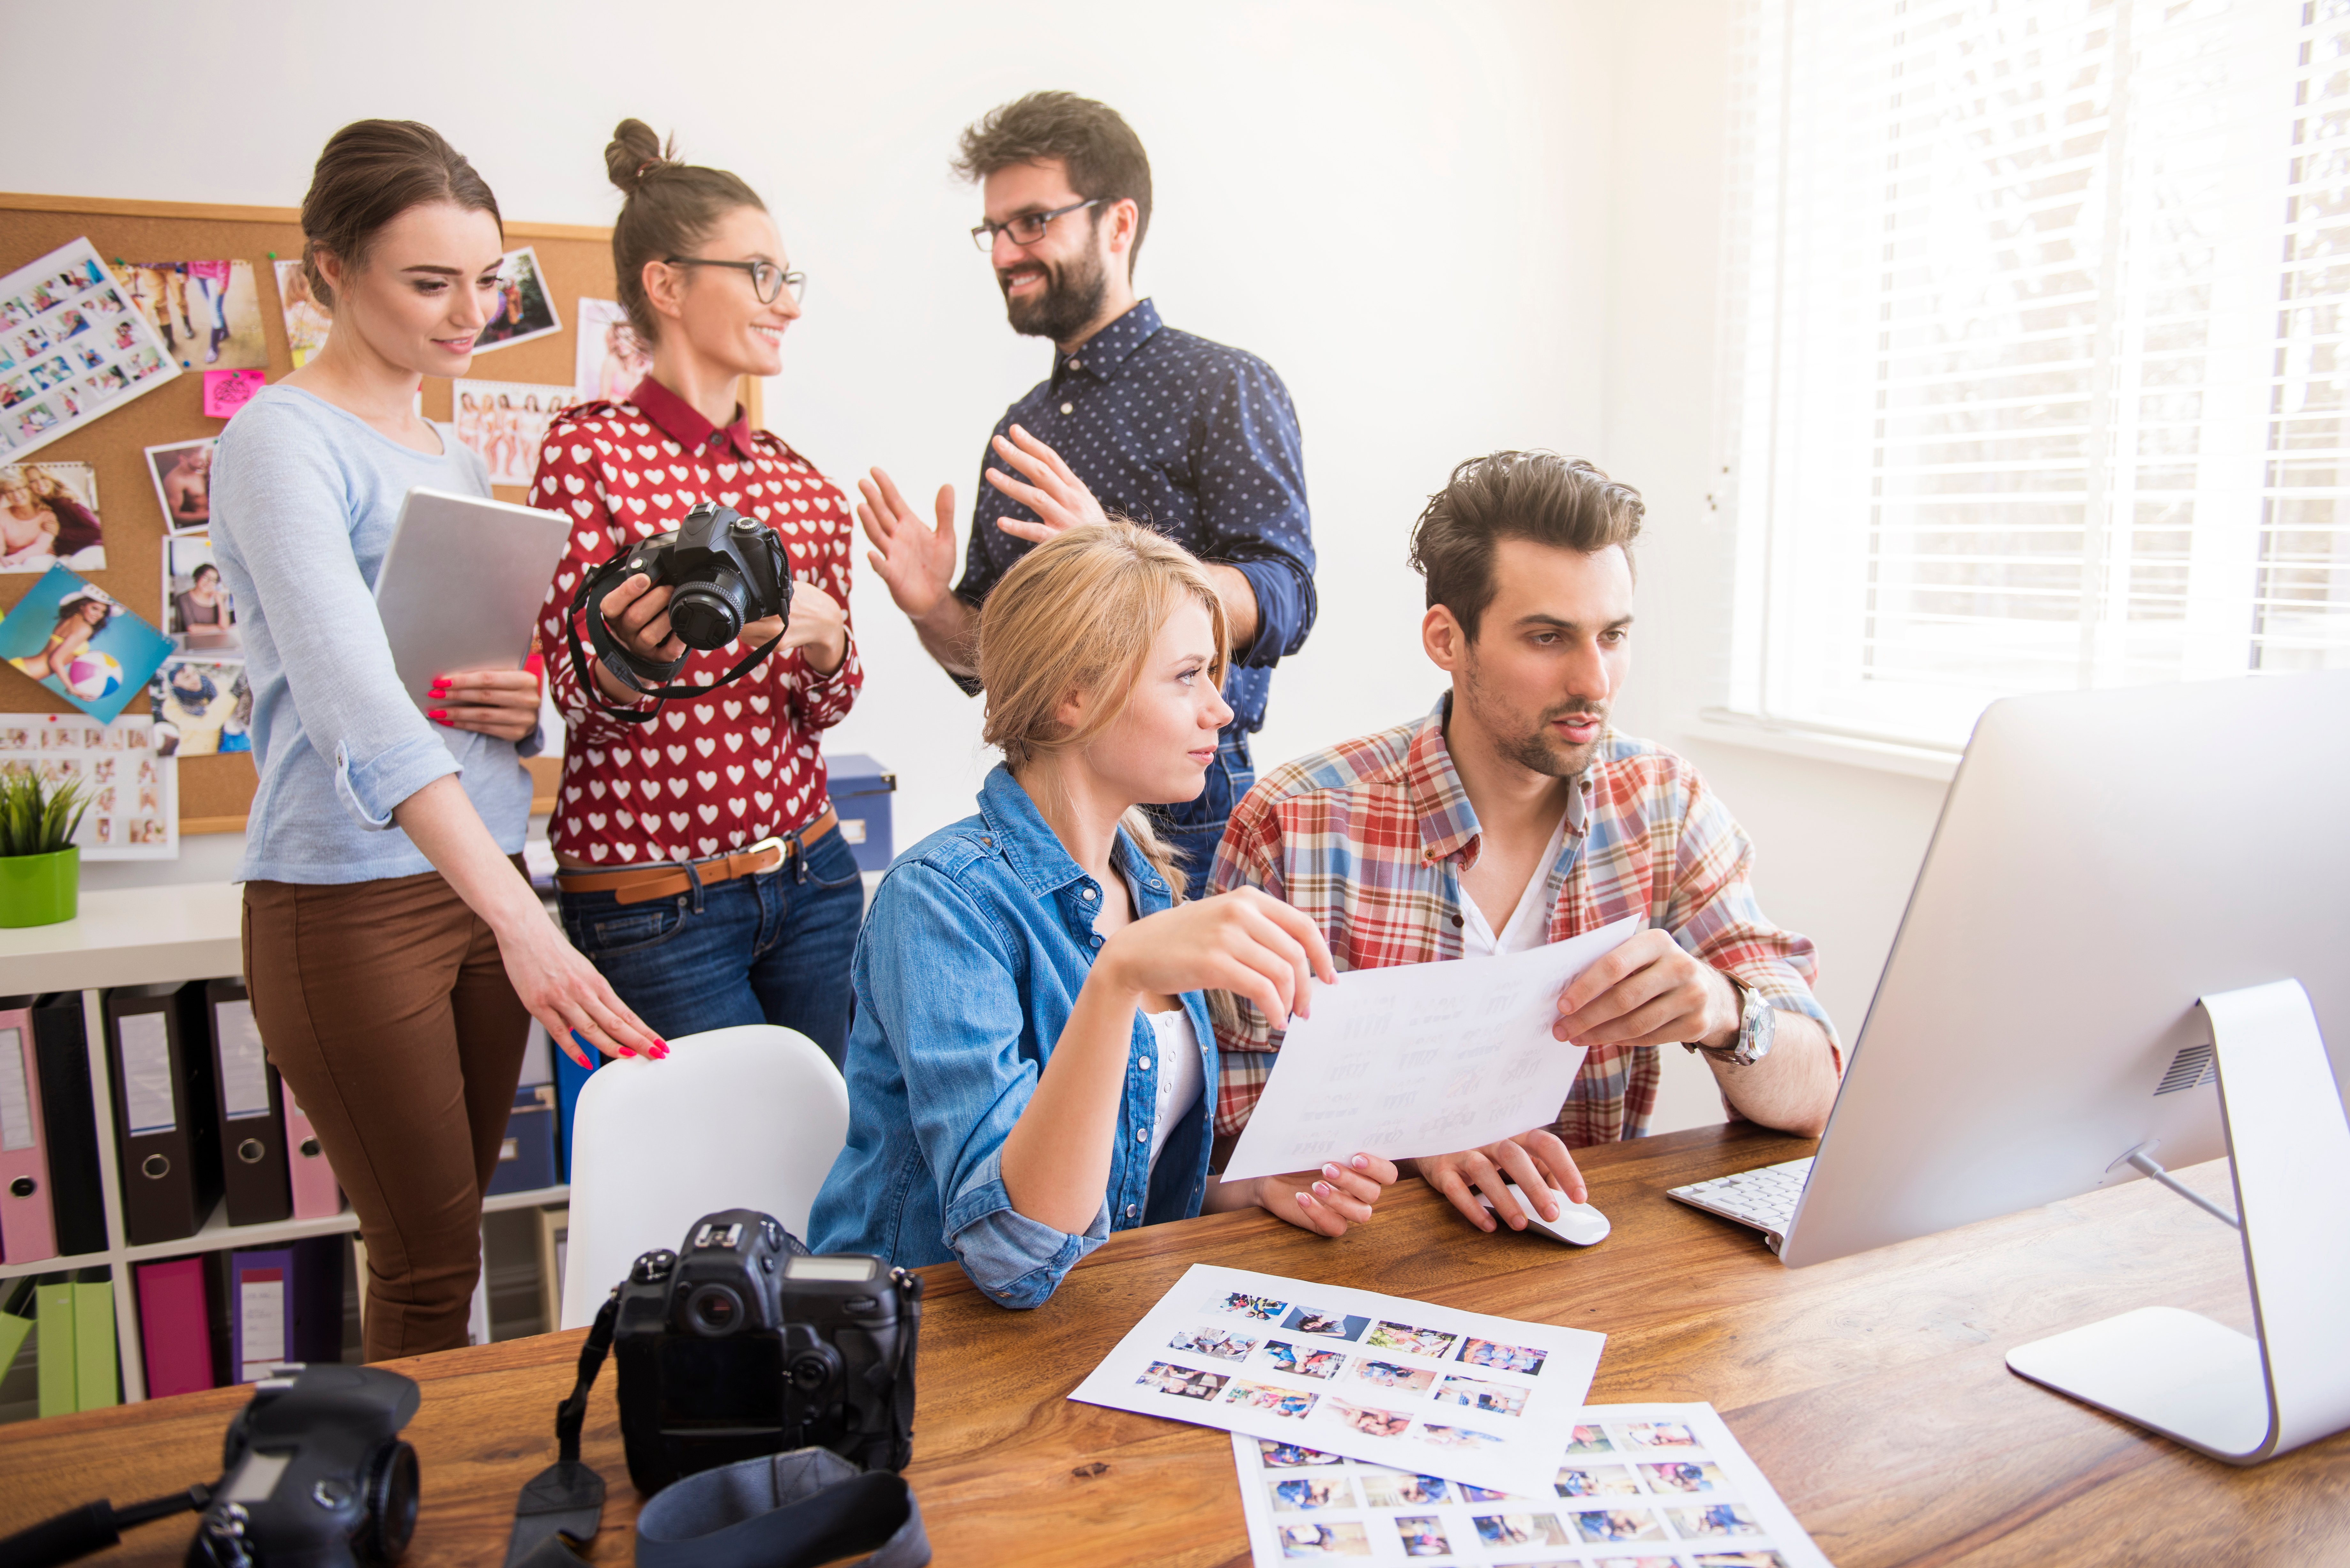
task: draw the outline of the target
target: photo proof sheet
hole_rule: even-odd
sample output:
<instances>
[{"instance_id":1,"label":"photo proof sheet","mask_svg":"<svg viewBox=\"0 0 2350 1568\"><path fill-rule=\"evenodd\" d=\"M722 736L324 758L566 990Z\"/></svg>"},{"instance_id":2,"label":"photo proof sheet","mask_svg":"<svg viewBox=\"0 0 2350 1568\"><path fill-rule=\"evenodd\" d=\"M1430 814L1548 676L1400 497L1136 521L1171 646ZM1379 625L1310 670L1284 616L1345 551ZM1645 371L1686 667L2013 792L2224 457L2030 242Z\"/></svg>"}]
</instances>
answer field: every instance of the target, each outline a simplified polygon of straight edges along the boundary
<instances>
[{"instance_id":1,"label":"photo proof sheet","mask_svg":"<svg viewBox=\"0 0 2350 1568\"><path fill-rule=\"evenodd\" d=\"M1233 1447L1254 1563L1268 1568L1309 1559L1347 1558L1390 1563L1432 1559L1458 1568L1830 1568L1822 1554L1709 1404L1594 1406L1574 1412L1571 1437L1553 1457L1554 1478L1534 1491L1506 1493L1434 1474L1363 1463L1326 1450L1235 1434Z\"/></svg>"},{"instance_id":2,"label":"photo proof sheet","mask_svg":"<svg viewBox=\"0 0 2350 1568\"><path fill-rule=\"evenodd\" d=\"M1363 1152L1398 1160L1480 1147L1551 1122L1567 1096L1586 1052L1553 1038L1558 994L1584 970L1643 929L1636 915L1581 936L1520 953L1348 972L1332 985L1312 981L1311 1016L1292 1020L1263 1091L1223 1174L1230 1181L1312 1168Z\"/></svg>"},{"instance_id":3,"label":"photo proof sheet","mask_svg":"<svg viewBox=\"0 0 2350 1568\"><path fill-rule=\"evenodd\" d=\"M1597 1333L1510 1320L1360 1291L1213 1266L1194 1265L1070 1396L1076 1400L1180 1420L1430 1474L1463 1477L1480 1485L1526 1496L1546 1492L1585 1399L1606 1338Z\"/></svg>"}]
</instances>

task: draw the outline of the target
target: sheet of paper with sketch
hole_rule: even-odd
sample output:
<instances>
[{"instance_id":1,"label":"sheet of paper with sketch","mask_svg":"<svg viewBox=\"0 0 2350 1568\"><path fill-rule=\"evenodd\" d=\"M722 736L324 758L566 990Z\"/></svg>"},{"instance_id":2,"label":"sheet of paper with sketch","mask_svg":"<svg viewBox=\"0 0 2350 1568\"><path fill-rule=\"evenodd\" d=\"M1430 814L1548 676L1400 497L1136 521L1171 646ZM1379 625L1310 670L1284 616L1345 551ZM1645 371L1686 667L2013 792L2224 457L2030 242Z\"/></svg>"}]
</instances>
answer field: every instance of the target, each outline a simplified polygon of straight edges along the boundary
<instances>
[{"instance_id":1,"label":"sheet of paper with sketch","mask_svg":"<svg viewBox=\"0 0 2350 1568\"><path fill-rule=\"evenodd\" d=\"M1578 937L1516 954L1398 966L1342 974L1334 986L1313 981L1310 1017L1292 1020L1268 1079L1222 1176L1229 1180L1306 1169L1366 1152L1395 1160L1482 1146L1554 1120L1582 1064L1586 1052L1552 1037L1558 995L1583 971L1643 928L1636 915Z\"/></svg>"}]
</instances>

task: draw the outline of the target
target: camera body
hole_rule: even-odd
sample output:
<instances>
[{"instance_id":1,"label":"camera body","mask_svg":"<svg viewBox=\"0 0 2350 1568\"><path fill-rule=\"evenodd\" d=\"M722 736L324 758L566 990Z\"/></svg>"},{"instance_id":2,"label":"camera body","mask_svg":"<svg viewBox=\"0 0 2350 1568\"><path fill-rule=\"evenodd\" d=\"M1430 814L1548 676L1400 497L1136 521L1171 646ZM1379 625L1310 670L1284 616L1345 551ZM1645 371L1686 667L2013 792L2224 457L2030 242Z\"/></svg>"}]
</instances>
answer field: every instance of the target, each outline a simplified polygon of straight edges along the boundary
<instances>
[{"instance_id":1,"label":"camera body","mask_svg":"<svg viewBox=\"0 0 2350 1568\"><path fill-rule=\"evenodd\" d=\"M734 1209L697 1220L679 1251L657 1251L640 1256L619 1288L613 1342L624 1448L631 1480L646 1497L681 1477L745 1459L810 1447L825 1447L867 1469L899 1469L910 1458L915 1353L920 1324L920 1280L868 1255L813 1256L772 1217L754 1210Z\"/></svg>"},{"instance_id":2,"label":"camera body","mask_svg":"<svg viewBox=\"0 0 2350 1568\"><path fill-rule=\"evenodd\" d=\"M771 617L788 618L792 590L788 558L777 534L762 524L706 499L695 504L676 530L644 540L627 555L614 582L641 570L655 587L667 586L673 589L668 610L672 632L689 648L710 651L737 639L744 624Z\"/></svg>"},{"instance_id":3,"label":"camera body","mask_svg":"<svg viewBox=\"0 0 2350 1568\"><path fill-rule=\"evenodd\" d=\"M392 1563L403 1553L414 1531L419 1501L419 1469L414 1449L397 1435L419 1407L420 1390L411 1379L377 1367L319 1365L292 1368L258 1383L251 1400L231 1423L224 1440L222 1481L214 1488L186 1555L190 1568L349 1568Z\"/></svg>"}]
</instances>

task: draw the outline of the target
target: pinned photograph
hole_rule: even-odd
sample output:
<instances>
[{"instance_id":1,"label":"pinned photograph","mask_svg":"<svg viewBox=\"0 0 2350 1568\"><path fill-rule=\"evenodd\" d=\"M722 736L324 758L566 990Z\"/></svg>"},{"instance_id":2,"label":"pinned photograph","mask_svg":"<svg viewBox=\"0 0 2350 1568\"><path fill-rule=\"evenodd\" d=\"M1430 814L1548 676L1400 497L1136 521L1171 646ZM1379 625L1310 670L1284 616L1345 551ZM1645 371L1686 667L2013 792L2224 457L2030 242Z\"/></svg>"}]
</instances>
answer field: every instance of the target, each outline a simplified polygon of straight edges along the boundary
<instances>
[{"instance_id":1,"label":"pinned photograph","mask_svg":"<svg viewBox=\"0 0 2350 1568\"><path fill-rule=\"evenodd\" d=\"M1489 1340L1471 1337L1464 1343L1458 1360L1467 1365L1534 1376L1540 1374L1549 1353L1540 1348L1503 1345Z\"/></svg>"},{"instance_id":2,"label":"pinned photograph","mask_svg":"<svg viewBox=\"0 0 2350 1568\"><path fill-rule=\"evenodd\" d=\"M1302 1418L1310 1413L1317 1400L1317 1396L1246 1381L1232 1383L1225 1402L1232 1405L1263 1411L1284 1418Z\"/></svg>"},{"instance_id":3,"label":"pinned photograph","mask_svg":"<svg viewBox=\"0 0 2350 1568\"><path fill-rule=\"evenodd\" d=\"M1383 1320L1364 1341L1367 1347L1383 1349L1440 1359L1449 1354L1460 1336L1451 1333L1419 1328Z\"/></svg>"},{"instance_id":4,"label":"pinned photograph","mask_svg":"<svg viewBox=\"0 0 2350 1568\"><path fill-rule=\"evenodd\" d=\"M1700 1507L1677 1507L1665 1510L1676 1532L1685 1539L1700 1539L1762 1534L1762 1527L1748 1509L1741 1504L1725 1501Z\"/></svg>"},{"instance_id":5,"label":"pinned photograph","mask_svg":"<svg viewBox=\"0 0 2350 1568\"><path fill-rule=\"evenodd\" d=\"M224 659L242 659L242 644L234 607L207 535L180 535L162 539L164 629L179 653L200 653Z\"/></svg>"},{"instance_id":6,"label":"pinned photograph","mask_svg":"<svg viewBox=\"0 0 2350 1568\"><path fill-rule=\"evenodd\" d=\"M1331 1397L1327 1407L1347 1428L1363 1436L1386 1438L1400 1437L1410 1426L1412 1418L1409 1413L1357 1406Z\"/></svg>"},{"instance_id":7,"label":"pinned photograph","mask_svg":"<svg viewBox=\"0 0 2350 1568\"><path fill-rule=\"evenodd\" d=\"M210 472L216 439L208 437L144 449L161 507L171 533L206 533L210 524L209 495Z\"/></svg>"},{"instance_id":8,"label":"pinned photograph","mask_svg":"<svg viewBox=\"0 0 2350 1568\"><path fill-rule=\"evenodd\" d=\"M1450 1482L1439 1478L1386 1469L1367 1469L1361 1473L1366 1506L1375 1508L1422 1507L1450 1502Z\"/></svg>"},{"instance_id":9,"label":"pinned photograph","mask_svg":"<svg viewBox=\"0 0 2350 1568\"><path fill-rule=\"evenodd\" d=\"M1290 1313L1281 1324L1283 1328L1296 1333L1351 1341L1359 1338L1369 1321L1367 1316L1329 1314L1301 1306Z\"/></svg>"},{"instance_id":10,"label":"pinned photograph","mask_svg":"<svg viewBox=\"0 0 2350 1568\"><path fill-rule=\"evenodd\" d=\"M1433 1371L1411 1368L1393 1362L1366 1358L1357 1362L1355 1376L1357 1379L1390 1391L1417 1393L1428 1390L1437 1376Z\"/></svg>"},{"instance_id":11,"label":"pinned photograph","mask_svg":"<svg viewBox=\"0 0 2350 1568\"><path fill-rule=\"evenodd\" d=\"M1287 1303L1269 1298L1235 1292L1210 1303L1211 1309L1238 1314L1259 1322L1271 1322L1278 1319L1287 1308Z\"/></svg>"},{"instance_id":12,"label":"pinned photograph","mask_svg":"<svg viewBox=\"0 0 2350 1568\"><path fill-rule=\"evenodd\" d=\"M1295 1376L1326 1379L1336 1374L1346 1364L1346 1356L1335 1351L1307 1349L1303 1351L1284 1342L1272 1341L1265 1347L1269 1361L1275 1369Z\"/></svg>"},{"instance_id":13,"label":"pinned photograph","mask_svg":"<svg viewBox=\"0 0 2350 1568\"><path fill-rule=\"evenodd\" d=\"M80 237L0 279L0 450L22 458L119 406L124 398L161 384L180 373L148 318L126 310L120 291L87 239Z\"/></svg>"},{"instance_id":14,"label":"pinned photograph","mask_svg":"<svg viewBox=\"0 0 2350 1568\"><path fill-rule=\"evenodd\" d=\"M204 659L168 659L149 683L155 750L160 756L199 756L249 752L252 700L243 664Z\"/></svg>"},{"instance_id":15,"label":"pinned photograph","mask_svg":"<svg viewBox=\"0 0 2350 1568\"><path fill-rule=\"evenodd\" d=\"M1213 1399L1231 1378L1228 1374L1213 1373L1162 1362L1152 1362L1137 1382L1140 1385L1177 1397L1205 1400Z\"/></svg>"},{"instance_id":16,"label":"pinned photograph","mask_svg":"<svg viewBox=\"0 0 2350 1568\"><path fill-rule=\"evenodd\" d=\"M1713 1463L1693 1460L1683 1460L1669 1463L1644 1464L1638 1467L1652 1490L1663 1492L1698 1493L1720 1490L1723 1483L1722 1472Z\"/></svg>"},{"instance_id":17,"label":"pinned photograph","mask_svg":"<svg viewBox=\"0 0 2350 1568\"><path fill-rule=\"evenodd\" d=\"M615 301L581 297L576 303L577 340L575 389L580 400L626 401L650 367L650 356L638 340L622 306Z\"/></svg>"},{"instance_id":18,"label":"pinned photograph","mask_svg":"<svg viewBox=\"0 0 2350 1568\"><path fill-rule=\"evenodd\" d=\"M1344 1464L1343 1457L1291 1443L1260 1438L1257 1442L1263 1465L1269 1469L1305 1468Z\"/></svg>"},{"instance_id":19,"label":"pinned photograph","mask_svg":"<svg viewBox=\"0 0 2350 1568\"><path fill-rule=\"evenodd\" d=\"M1344 1475L1326 1479L1303 1477L1281 1480L1270 1483L1269 1491L1273 1508L1277 1511L1312 1511L1336 1508L1352 1509L1357 1506L1352 1484Z\"/></svg>"},{"instance_id":20,"label":"pinned photograph","mask_svg":"<svg viewBox=\"0 0 2350 1568\"><path fill-rule=\"evenodd\" d=\"M0 655L18 670L105 723L113 720L152 675L170 650L169 639L101 590L62 565L53 566L0 621Z\"/></svg>"},{"instance_id":21,"label":"pinned photograph","mask_svg":"<svg viewBox=\"0 0 2350 1568\"><path fill-rule=\"evenodd\" d=\"M1233 1362L1243 1359L1261 1343L1260 1338L1219 1328L1200 1328L1177 1332L1170 1340L1168 1347Z\"/></svg>"},{"instance_id":22,"label":"pinned photograph","mask_svg":"<svg viewBox=\"0 0 2350 1568\"><path fill-rule=\"evenodd\" d=\"M1459 1376L1448 1376L1437 1388L1435 1397L1438 1402L1467 1407L1479 1411L1516 1417L1523 1415L1528 1391L1519 1386L1485 1382Z\"/></svg>"},{"instance_id":23,"label":"pinned photograph","mask_svg":"<svg viewBox=\"0 0 2350 1568\"><path fill-rule=\"evenodd\" d=\"M1472 1522L1481 1542L1488 1546L1571 1545L1571 1539L1554 1514L1501 1513L1472 1516Z\"/></svg>"},{"instance_id":24,"label":"pinned photograph","mask_svg":"<svg viewBox=\"0 0 2350 1568\"><path fill-rule=\"evenodd\" d=\"M36 573L61 564L78 571L102 570L107 566L94 469L85 462L57 462L0 466L0 573Z\"/></svg>"},{"instance_id":25,"label":"pinned photograph","mask_svg":"<svg viewBox=\"0 0 2350 1568\"><path fill-rule=\"evenodd\" d=\"M572 389L559 386L460 379L453 383L454 422L460 442L483 458L494 484L529 485L533 481L546 431L558 412L573 401Z\"/></svg>"},{"instance_id":26,"label":"pinned photograph","mask_svg":"<svg viewBox=\"0 0 2350 1568\"><path fill-rule=\"evenodd\" d=\"M1284 1559L1305 1559L1329 1557L1371 1557L1371 1543L1364 1524L1348 1521L1284 1525L1277 1533Z\"/></svg>"},{"instance_id":27,"label":"pinned photograph","mask_svg":"<svg viewBox=\"0 0 2350 1568\"><path fill-rule=\"evenodd\" d=\"M203 259L119 263L120 282L140 317L157 330L165 350L179 361L197 369L267 369L269 357L252 263L242 259Z\"/></svg>"},{"instance_id":28,"label":"pinned photograph","mask_svg":"<svg viewBox=\"0 0 2350 1568\"><path fill-rule=\"evenodd\" d=\"M513 345L562 330L544 278L545 275L531 246L505 253L499 271L499 289L490 319L476 337L476 353Z\"/></svg>"},{"instance_id":29,"label":"pinned photograph","mask_svg":"<svg viewBox=\"0 0 2350 1568\"><path fill-rule=\"evenodd\" d=\"M16 714L0 727L0 773L26 770L53 785L74 780L83 787L85 806L73 840L88 860L173 858L177 855L176 774L173 765L158 758L151 746L151 721L147 715L122 716L104 725L89 722L81 714Z\"/></svg>"},{"instance_id":30,"label":"pinned photograph","mask_svg":"<svg viewBox=\"0 0 2350 1568\"><path fill-rule=\"evenodd\" d=\"M1603 1467L1565 1467L1559 1470L1555 1485L1557 1495L1568 1498L1584 1498L1640 1494L1641 1489L1630 1470L1619 1466Z\"/></svg>"},{"instance_id":31,"label":"pinned photograph","mask_svg":"<svg viewBox=\"0 0 2350 1568\"><path fill-rule=\"evenodd\" d=\"M1689 1427L1680 1423L1662 1422L1612 1426L1608 1430L1622 1447L1634 1449L1695 1449L1698 1440Z\"/></svg>"},{"instance_id":32,"label":"pinned photograph","mask_svg":"<svg viewBox=\"0 0 2350 1568\"><path fill-rule=\"evenodd\" d=\"M294 368L300 369L325 345L332 322L331 314L314 298L301 261L276 260L274 265L283 321Z\"/></svg>"},{"instance_id":33,"label":"pinned photograph","mask_svg":"<svg viewBox=\"0 0 2350 1568\"><path fill-rule=\"evenodd\" d=\"M1660 1522L1646 1510L1610 1509L1607 1510L1578 1511L1571 1516L1578 1534L1583 1542L1603 1543L1631 1541L1663 1540L1669 1539Z\"/></svg>"},{"instance_id":34,"label":"pinned photograph","mask_svg":"<svg viewBox=\"0 0 2350 1568\"><path fill-rule=\"evenodd\" d=\"M1475 1451L1485 1451L1503 1446L1505 1439L1493 1434L1455 1426L1433 1423L1422 1423L1418 1436L1434 1446Z\"/></svg>"},{"instance_id":35,"label":"pinned photograph","mask_svg":"<svg viewBox=\"0 0 2350 1568\"><path fill-rule=\"evenodd\" d=\"M1407 1557L1434 1557L1451 1555L1451 1548L1440 1516L1399 1516L1395 1521Z\"/></svg>"}]
</instances>

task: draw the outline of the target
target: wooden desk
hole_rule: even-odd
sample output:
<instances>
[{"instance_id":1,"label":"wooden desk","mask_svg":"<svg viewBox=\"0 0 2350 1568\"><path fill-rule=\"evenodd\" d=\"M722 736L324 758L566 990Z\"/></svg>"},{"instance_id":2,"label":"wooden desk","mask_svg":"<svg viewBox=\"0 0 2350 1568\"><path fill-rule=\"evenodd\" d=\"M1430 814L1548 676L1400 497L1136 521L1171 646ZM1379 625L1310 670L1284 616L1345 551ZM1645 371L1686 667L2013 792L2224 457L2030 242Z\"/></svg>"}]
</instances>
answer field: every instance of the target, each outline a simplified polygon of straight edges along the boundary
<instances>
[{"instance_id":1,"label":"wooden desk","mask_svg":"<svg viewBox=\"0 0 2350 1568\"><path fill-rule=\"evenodd\" d=\"M2248 1308L2234 1235L2149 1182L1804 1271L1785 1271L1749 1232L1669 1201L1665 1188L1808 1152L1810 1145L1748 1129L1706 1128L1586 1152L1594 1201L1614 1219L1615 1235L1586 1252L1528 1235L1480 1235L1418 1182L1391 1193L1377 1222L1333 1244L1255 1213L1211 1217L1113 1238L1038 1312L1008 1313L983 1300L952 1267L931 1271L913 1480L940 1563L1240 1564L1248 1559L1229 1442L1222 1432L1067 1402L1065 1395L1190 1264L1209 1261L1608 1333L1593 1400L1711 1400L1839 1568L1897 1564L2350 1564L2350 1434L2246 1471L2215 1463L2013 1377L2001 1361L2009 1345L2145 1303L2178 1303L2246 1327ZM425 1508L409 1564L498 1563L517 1487L552 1458L551 1412L570 1386L579 1331L395 1363L424 1384L423 1407L409 1431L422 1458ZM0 1429L0 1533L98 1494L129 1501L209 1475L240 1391L222 1390ZM608 1367L588 1423L585 1454L612 1483L596 1563L627 1564L636 1500L626 1480ZM101 1562L179 1563L192 1521L144 1525Z\"/></svg>"}]
</instances>

